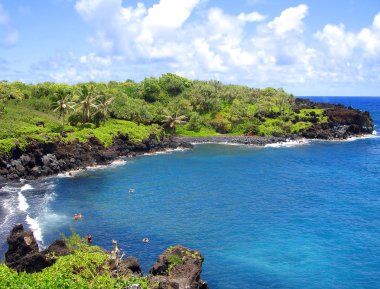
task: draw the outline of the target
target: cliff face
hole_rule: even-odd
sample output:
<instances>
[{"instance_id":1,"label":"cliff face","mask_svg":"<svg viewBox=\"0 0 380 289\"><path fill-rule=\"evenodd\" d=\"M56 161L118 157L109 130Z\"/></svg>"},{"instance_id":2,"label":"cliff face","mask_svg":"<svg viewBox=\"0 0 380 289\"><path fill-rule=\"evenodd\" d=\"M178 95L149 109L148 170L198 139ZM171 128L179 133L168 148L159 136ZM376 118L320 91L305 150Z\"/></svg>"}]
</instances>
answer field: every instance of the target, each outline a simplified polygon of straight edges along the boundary
<instances>
[{"instance_id":1,"label":"cliff face","mask_svg":"<svg viewBox=\"0 0 380 289\"><path fill-rule=\"evenodd\" d=\"M47 143L33 142L23 150L17 147L12 150L9 156L3 155L0 159L0 176L10 180L19 178L34 179L39 177L53 175L61 172L83 168L88 166L109 164L111 161L120 156L133 156L138 154L182 147L188 148L192 146L187 143L165 138L158 141L154 135L140 143L134 143L130 141L126 135L119 135L110 147L104 147L97 138L92 138L86 143L80 143L79 141L67 143L57 141Z\"/></svg>"},{"instance_id":2,"label":"cliff face","mask_svg":"<svg viewBox=\"0 0 380 289\"><path fill-rule=\"evenodd\" d=\"M320 108L325 110L324 114L327 118L327 122L320 124L316 123L302 133L302 136L309 139L346 139L350 137L373 133L374 128L374 124L369 112L365 111L364 112L350 107L347 108L341 105L337 105L324 103L315 103L305 99L296 99L296 109L313 108Z\"/></svg>"}]
</instances>

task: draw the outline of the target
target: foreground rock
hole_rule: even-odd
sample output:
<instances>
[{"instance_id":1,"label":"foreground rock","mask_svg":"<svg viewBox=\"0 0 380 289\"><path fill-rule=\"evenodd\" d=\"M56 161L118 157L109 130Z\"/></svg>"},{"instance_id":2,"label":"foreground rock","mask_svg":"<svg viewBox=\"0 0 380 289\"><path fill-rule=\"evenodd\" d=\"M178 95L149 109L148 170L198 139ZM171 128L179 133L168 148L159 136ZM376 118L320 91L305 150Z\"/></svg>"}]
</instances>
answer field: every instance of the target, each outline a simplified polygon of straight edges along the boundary
<instances>
[{"instance_id":1,"label":"foreground rock","mask_svg":"<svg viewBox=\"0 0 380 289\"><path fill-rule=\"evenodd\" d=\"M6 239L9 247L8 250L5 254L5 265L18 271L23 271L30 273L38 272L54 263L56 259L51 256L63 256L69 254L69 251L63 241L56 241L45 251L40 252L36 241L32 232L30 231L24 231L22 224L18 224L12 229L10 236Z\"/></svg>"},{"instance_id":2,"label":"foreground rock","mask_svg":"<svg viewBox=\"0 0 380 289\"><path fill-rule=\"evenodd\" d=\"M155 289L209 289L208 284L200 279L204 258L199 251L189 249L180 245L178 245L168 249L160 255L150 271L149 280L150 288ZM71 253L63 240L57 240L44 251L39 251L38 245L31 231L24 231L23 224L17 224L12 230L10 235L7 240L9 247L5 255L5 264L9 267L21 272L33 273L42 271L45 268L53 265L57 257L68 255ZM108 267L114 277L122 276L129 277L132 275L138 277L142 276L141 266L135 257L131 256L123 260L118 260L116 268ZM142 288L136 284L125 288L136 289Z\"/></svg>"},{"instance_id":3,"label":"foreground rock","mask_svg":"<svg viewBox=\"0 0 380 289\"><path fill-rule=\"evenodd\" d=\"M10 155L6 155L0 156L0 176L10 180L22 178L31 179L35 179L43 176L47 176L67 171L85 168L89 166L100 165L107 165L113 160L121 156L134 156L143 153L161 151L166 149L185 148L193 147L188 143L181 141L166 138L162 138L158 141L155 135L152 135L147 139L140 143L135 143L129 140L128 135L119 135L110 147L105 147L97 138L92 138L86 143L81 143L78 141L67 143L60 141L45 143L34 141L23 150L18 147L13 148Z\"/></svg>"},{"instance_id":4,"label":"foreground rock","mask_svg":"<svg viewBox=\"0 0 380 289\"><path fill-rule=\"evenodd\" d=\"M200 277L202 270L202 266L204 258L199 251L189 249L180 245L168 249L162 254L158 258L156 262L151 269L150 272L149 280L151 288L156 289L209 289L207 283L201 280Z\"/></svg>"}]
</instances>

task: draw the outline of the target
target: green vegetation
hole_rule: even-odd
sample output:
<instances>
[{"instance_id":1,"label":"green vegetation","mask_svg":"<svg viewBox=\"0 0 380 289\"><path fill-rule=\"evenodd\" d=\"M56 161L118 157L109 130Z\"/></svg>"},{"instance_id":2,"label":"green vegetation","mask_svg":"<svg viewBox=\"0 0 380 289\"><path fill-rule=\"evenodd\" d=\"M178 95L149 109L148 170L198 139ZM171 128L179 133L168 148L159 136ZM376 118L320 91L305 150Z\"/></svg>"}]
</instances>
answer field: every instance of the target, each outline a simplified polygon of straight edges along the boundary
<instances>
[{"instance_id":1,"label":"green vegetation","mask_svg":"<svg viewBox=\"0 0 380 289\"><path fill-rule=\"evenodd\" d=\"M173 269L175 267L178 265L184 264L183 263L183 261L180 255L176 254L172 254L168 256L168 263L169 263L167 271L168 271L169 274Z\"/></svg>"},{"instance_id":2,"label":"green vegetation","mask_svg":"<svg viewBox=\"0 0 380 289\"><path fill-rule=\"evenodd\" d=\"M100 83L91 82L72 85L50 83L26 84L19 82L0 82L0 152L7 152L17 143L21 148L33 140L48 141L60 139L66 142L76 139L83 142L87 141L89 137L97 137L104 145L110 145L118 133L128 134L133 141L140 141L153 133L159 135L163 133L184 136L209 136L221 134L238 135L269 135L299 133L316 123L327 122L323 109L295 109L294 96L281 89L268 88L260 89L234 85L226 85L216 81L194 81L169 73L158 78L150 77L138 83L132 81Z\"/></svg>"},{"instance_id":3,"label":"green vegetation","mask_svg":"<svg viewBox=\"0 0 380 289\"><path fill-rule=\"evenodd\" d=\"M30 274L23 272L19 273L9 268L4 264L0 264L0 288L15 289L23 288L38 289L47 288L51 289L60 288L122 288L134 284L140 284L143 289L149 289L148 285L148 281L146 277L137 278L133 276L124 276L120 275L116 277L111 276L108 264L109 256L100 248L96 246L90 246L75 233L71 237L65 239L73 253L67 256L57 258L56 262L51 267L45 268L42 272Z\"/></svg>"}]
</instances>

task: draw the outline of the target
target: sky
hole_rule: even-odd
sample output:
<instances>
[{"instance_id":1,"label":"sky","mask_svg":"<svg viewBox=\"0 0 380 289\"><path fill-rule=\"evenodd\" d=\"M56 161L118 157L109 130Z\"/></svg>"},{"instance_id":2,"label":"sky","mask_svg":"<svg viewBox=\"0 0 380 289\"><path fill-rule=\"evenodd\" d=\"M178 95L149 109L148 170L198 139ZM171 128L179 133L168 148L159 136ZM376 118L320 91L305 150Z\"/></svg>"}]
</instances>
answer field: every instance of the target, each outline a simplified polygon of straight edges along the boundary
<instances>
[{"instance_id":1,"label":"sky","mask_svg":"<svg viewBox=\"0 0 380 289\"><path fill-rule=\"evenodd\" d=\"M124 81L128 79L140 81L146 77L157 77L166 72L175 73L191 79L214 80L253 87L281 87L297 96L380 96L380 0L374 0L199 0L152 0L146 1L124 0L0 0L0 80L33 83L51 81L59 83L74 83L90 81Z\"/></svg>"}]
</instances>

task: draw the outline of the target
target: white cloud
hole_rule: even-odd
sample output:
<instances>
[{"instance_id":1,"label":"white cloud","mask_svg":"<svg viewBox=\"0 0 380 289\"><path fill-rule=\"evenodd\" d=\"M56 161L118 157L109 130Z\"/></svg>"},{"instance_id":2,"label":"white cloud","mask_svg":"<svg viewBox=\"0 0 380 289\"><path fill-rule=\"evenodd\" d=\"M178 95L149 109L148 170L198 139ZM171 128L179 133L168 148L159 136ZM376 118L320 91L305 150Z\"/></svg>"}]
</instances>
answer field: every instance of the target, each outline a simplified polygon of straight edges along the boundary
<instances>
[{"instance_id":1,"label":"white cloud","mask_svg":"<svg viewBox=\"0 0 380 289\"><path fill-rule=\"evenodd\" d=\"M263 15L257 12L252 12L248 14L242 13L238 15L238 19L242 21L249 22L258 22L262 21L266 19L266 16Z\"/></svg>"},{"instance_id":2,"label":"white cloud","mask_svg":"<svg viewBox=\"0 0 380 289\"><path fill-rule=\"evenodd\" d=\"M334 57L342 58L346 58L351 56L353 50L357 44L357 37L352 33L345 31L345 25L341 24L338 26L329 24L324 27L323 31L318 31L315 35L316 38L327 45L330 55Z\"/></svg>"},{"instance_id":3,"label":"white cloud","mask_svg":"<svg viewBox=\"0 0 380 289\"><path fill-rule=\"evenodd\" d=\"M0 5L0 45L7 47L13 46L14 45L18 42L19 36L18 31L12 27L10 23L10 19L8 14L1 4Z\"/></svg>"},{"instance_id":4,"label":"white cloud","mask_svg":"<svg viewBox=\"0 0 380 289\"><path fill-rule=\"evenodd\" d=\"M303 33L303 20L306 16L308 12L308 5L302 4L296 7L291 7L283 11L279 17L277 17L272 21L268 23L268 27L274 30L277 35L283 35L289 32L294 32Z\"/></svg>"},{"instance_id":5,"label":"white cloud","mask_svg":"<svg viewBox=\"0 0 380 289\"><path fill-rule=\"evenodd\" d=\"M357 33L347 31L344 24L337 25L327 24L322 31L318 31L315 35L315 37L327 46L330 55L336 58L350 58L355 53L355 49L364 51L364 57L376 57L380 56L380 13L375 16L375 17L371 27L366 27L362 29Z\"/></svg>"},{"instance_id":6,"label":"white cloud","mask_svg":"<svg viewBox=\"0 0 380 289\"><path fill-rule=\"evenodd\" d=\"M117 76L114 73L114 69L124 62L124 58L119 56L100 56L94 53L90 53L79 57L70 52L65 52L46 59L42 59L31 67L34 74L38 75L39 79L43 79L44 81L49 80L62 83L71 83L91 81L109 81L111 78L116 79Z\"/></svg>"},{"instance_id":7,"label":"white cloud","mask_svg":"<svg viewBox=\"0 0 380 289\"><path fill-rule=\"evenodd\" d=\"M156 76L166 72L178 73L186 77L202 79L217 79L229 82L245 83L254 86L296 87L297 83L305 83L328 87L332 83L362 82L366 79L374 77L376 70L369 59L380 56L380 12L374 19L372 25L355 32L347 29L345 25L326 24L322 29L314 34L315 38L312 43L304 34L307 27L306 18L309 12L309 7L303 4L285 9L276 17L265 16L259 12L245 11L235 14L230 14L217 7L209 7L205 0L155 0L156 4L149 7L142 3L127 7L129 1L117 0L76 0L75 9L96 32L87 39L98 51L77 58L68 65L54 70L51 74L56 80L63 79L75 81L96 80L104 80L108 77L119 79L133 78L137 80L150 75Z\"/></svg>"}]
</instances>

